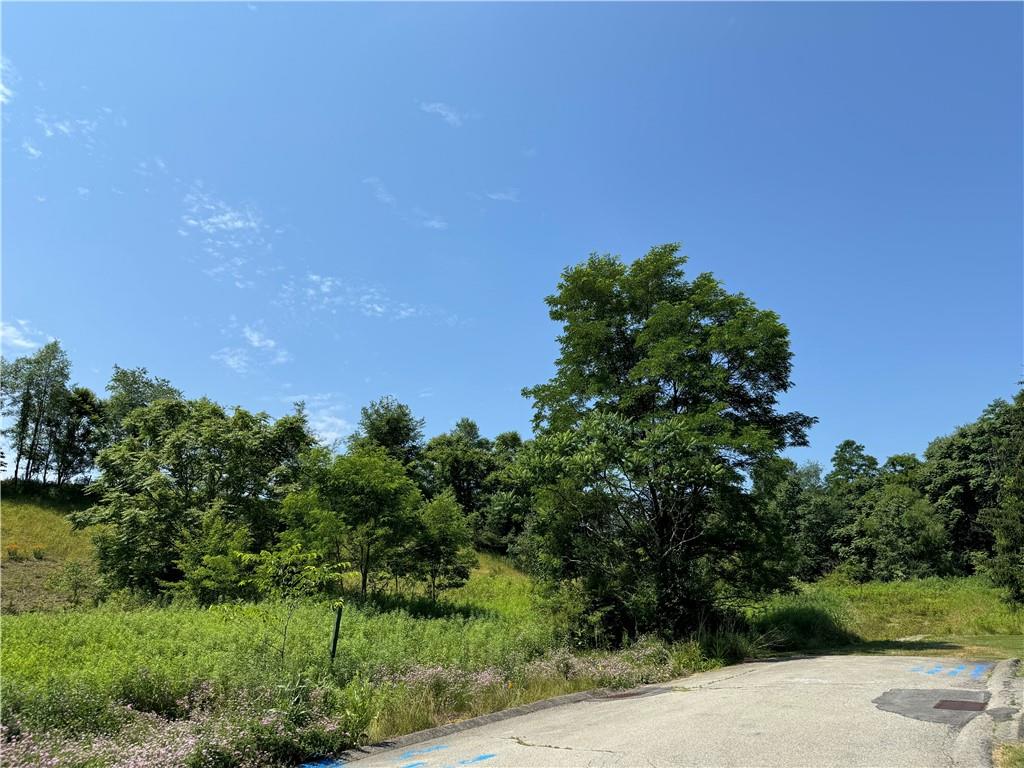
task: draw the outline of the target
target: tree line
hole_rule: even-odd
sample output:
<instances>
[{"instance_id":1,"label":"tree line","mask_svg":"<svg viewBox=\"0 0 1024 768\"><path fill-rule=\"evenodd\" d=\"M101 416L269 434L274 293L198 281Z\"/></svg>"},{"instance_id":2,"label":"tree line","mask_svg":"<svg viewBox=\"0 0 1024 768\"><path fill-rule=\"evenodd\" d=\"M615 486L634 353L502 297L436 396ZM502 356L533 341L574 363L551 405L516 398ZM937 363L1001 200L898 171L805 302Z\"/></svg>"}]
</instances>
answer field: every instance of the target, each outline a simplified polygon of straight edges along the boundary
<instances>
[{"instance_id":1,"label":"tree line","mask_svg":"<svg viewBox=\"0 0 1024 768\"><path fill-rule=\"evenodd\" d=\"M785 459L765 473L765 507L787 520L792 533L793 573L800 579L811 580L836 571L858 581L873 579L886 581L933 576L954 576L984 573L1009 589L1013 600L1024 603L1024 391L1019 391L1011 403L1001 399L990 404L977 420L931 442L922 459L911 453L899 454L880 462L852 439L841 442L834 452L829 473L813 462L799 467Z\"/></svg>"},{"instance_id":2,"label":"tree line","mask_svg":"<svg viewBox=\"0 0 1024 768\"><path fill-rule=\"evenodd\" d=\"M104 399L88 388L70 383L70 360L58 341L51 341L34 354L2 362L2 386L0 390L0 413L4 420L3 436L13 457L3 455L4 468L10 468L14 479L48 481L59 487L92 475L99 449L113 444L123 436L125 417L134 410L162 398L180 398L182 394L164 379L150 376L145 368L125 369L115 365ZM13 458L13 467L8 466L8 459Z\"/></svg>"},{"instance_id":3,"label":"tree line","mask_svg":"<svg viewBox=\"0 0 1024 768\"><path fill-rule=\"evenodd\" d=\"M144 369L115 369L105 399L69 383L68 360L56 342L4 366L2 404L15 477L62 483L87 479L91 507L72 516L77 526L95 525L99 566L107 585L153 597L175 596L204 603L257 598L294 577L315 592L335 593L345 573L359 593L417 590L432 596L465 582L479 549L507 554L563 594L593 637L615 639L648 631L677 636L748 601L836 571L858 581L983 573L1024 601L1024 391L1011 402L996 400L975 422L933 442L922 459L904 453L881 463L850 439L837 447L829 473L814 464L799 466L782 455L787 447L805 445L814 417L780 410L777 398L790 387L792 359L786 325L742 294L728 292L709 272L687 278L678 246L669 243L630 263L602 254L566 269L547 305L561 329L554 377L523 392L534 404L534 434L527 440L510 431L488 440L469 417L428 440L411 408L387 396L362 408L358 429L340 450L317 444L301 404L281 419L184 395Z\"/></svg>"}]
</instances>

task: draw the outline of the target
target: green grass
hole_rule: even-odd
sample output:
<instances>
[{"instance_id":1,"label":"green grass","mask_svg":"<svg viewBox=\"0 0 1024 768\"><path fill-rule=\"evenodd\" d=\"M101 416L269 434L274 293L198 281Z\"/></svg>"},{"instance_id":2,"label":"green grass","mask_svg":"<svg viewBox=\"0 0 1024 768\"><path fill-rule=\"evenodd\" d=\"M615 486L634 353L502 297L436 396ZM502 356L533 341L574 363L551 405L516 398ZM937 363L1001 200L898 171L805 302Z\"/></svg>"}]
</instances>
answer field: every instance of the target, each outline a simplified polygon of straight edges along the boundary
<instances>
[{"instance_id":1,"label":"green grass","mask_svg":"<svg viewBox=\"0 0 1024 768\"><path fill-rule=\"evenodd\" d=\"M775 631L789 648L815 650L842 649L860 652L907 653L929 655L962 655L985 658L1006 658L1024 655L1024 609L1011 607L1004 601L1002 592L979 578L929 579L887 583L875 582L860 584L830 578L802 588L797 594L782 596L769 601L755 612L757 625L763 631Z\"/></svg>"},{"instance_id":2,"label":"green grass","mask_svg":"<svg viewBox=\"0 0 1024 768\"><path fill-rule=\"evenodd\" d=\"M999 768L1024 768L1024 744L1004 744L996 748L995 755L995 765Z\"/></svg>"},{"instance_id":3,"label":"green grass","mask_svg":"<svg viewBox=\"0 0 1024 768\"><path fill-rule=\"evenodd\" d=\"M127 611L100 609L67 613L32 613L4 619L4 676L18 685L36 687L55 677L73 683L107 690L144 667L162 676L182 680L211 680L228 690L267 682L266 676L281 671L297 672L320 669L326 659L334 613L326 602L300 605L290 621L283 665L280 660L284 624L289 611L286 606L266 604L225 605L208 608L146 608ZM403 611L377 612L372 606L350 607L345 611L338 655L332 675L342 682L379 671L401 671L415 664L449 666L469 670L522 663L556 644L556 621L539 613L531 621L519 616L420 618Z\"/></svg>"},{"instance_id":4,"label":"green grass","mask_svg":"<svg viewBox=\"0 0 1024 768\"><path fill-rule=\"evenodd\" d=\"M1024 611L1010 606L1003 599L1003 592L978 578L942 579L934 578L903 582L855 584L847 582L825 580L810 588L810 592L831 595L842 602L848 614L849 628L867 640L890 640L915 635L939 636L960 635L1012 635L1024 633Z\"/></svg>"},{"instance_id":5,"label":"green grass","mask_svg":"<svg viewBox=\"0 0 1024 768\"><path fill-rule=\"evenodd\" d=\"M43 559L62 561L72 559L87 560L93 557L91 534L85 531L74 531L67 517L68 507L62 504L48 504L38 499L10 498L5 495L0 504L0 560L5 561L21 558L32 559L34 551L42 552Z\"/></svg>"},{"instance_id":6,"label":"green grass","mask_svg":"<svg viewBox=\"0 0 1024 768\"><path fill-rule=\"evenodd\" d=\"M89 565L93 560L92 531L73 531L66 514L84 505L37 495L24 495L13 493L5 485L0 506L0 577L3 589L2 607L4 612L13 612L56 609L69 604L66 596L48 586L66 562L73 561Z\"/></svg>"}]
</instances>

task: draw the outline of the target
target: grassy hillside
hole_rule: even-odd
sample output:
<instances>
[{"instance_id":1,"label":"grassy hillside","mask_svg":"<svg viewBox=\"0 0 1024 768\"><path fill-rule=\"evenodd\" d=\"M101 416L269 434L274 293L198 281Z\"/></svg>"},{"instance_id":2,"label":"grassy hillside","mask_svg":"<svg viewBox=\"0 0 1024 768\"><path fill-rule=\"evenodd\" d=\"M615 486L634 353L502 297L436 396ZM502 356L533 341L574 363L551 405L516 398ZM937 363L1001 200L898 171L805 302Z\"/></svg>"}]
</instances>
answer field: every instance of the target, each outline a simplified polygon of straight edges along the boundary
<instances>
[{"instance_id":1,"label":"grassy hillside","mask_svg":"<svg viewBox=\"0 0 1024 768\"><path fill-rule=\"evenodd\" d=\"M855 650L864 651L953 654L990 658L1004 658L1024 655L1024 609L1012 607L1005 602L1003 593L980 578L939 579L935 578L902 582L858 584L838 579L827 579L812 585L805 585L799 593L776 598L762 606L755 620L762 631L775 631L793 648L812 649L846 646L855 643Z\"/></svg>"},{"instance_id":2,"label":"grassy hillside","mask_svg":"<svg viewBox=\"0 0 1024 768\"><path fill-rule=\"evenodd\" d=\"M73 562L89 566L93 560L92 532L86 531L73 531L67 516L71 511L84 506L86 502L49 498L43 495L14 493L5 485L0 503L0 583L2 587L2 608L5 613L66 607L71 602L68 593L52 584L66 563Z\"/></svg>"}]
</instances>

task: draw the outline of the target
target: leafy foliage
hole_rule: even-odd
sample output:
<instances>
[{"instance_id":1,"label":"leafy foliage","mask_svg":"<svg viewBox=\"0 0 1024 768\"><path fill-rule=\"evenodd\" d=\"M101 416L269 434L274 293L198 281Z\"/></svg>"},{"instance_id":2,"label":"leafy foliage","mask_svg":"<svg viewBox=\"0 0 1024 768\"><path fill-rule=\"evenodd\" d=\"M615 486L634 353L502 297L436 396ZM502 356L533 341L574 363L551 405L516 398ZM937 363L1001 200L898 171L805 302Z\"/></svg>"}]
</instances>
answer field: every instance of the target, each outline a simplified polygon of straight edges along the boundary
<instances>
[{"instance_id":1,"label":"leafy foliage","mask_svg":"<svg viewBox=\"0 0 1024 768\"><path fill-rule=\"evenodd\" d=\"M477 558L472 549L472 531L452 492L446 492L423 505L419 517L419 530L416 543L416 560L420 565L427 583L430 597L435 600L440 590L462 586L468 578L471 570L476 564Z\"/></svg>"},{"instance_id":2,"label":"leafy foliage","mask_svg":"<svg viewBox=\"0 0 1024 768\"><path fill-rule=\"evenodd\" d=\"M115 365L111 378L106 388L108 395L105 405L106 415L105 423L107 444L114 443L127 435L125 421L135 409L145 407L159 400L179 400L183 397L181 391L174 387L164 378L151 376L145 367L127 369Z\"/></svg>"},{"instance_id":3,"label":"leafy foliage","mask_svg":"<svg viewBox=\"0 0 1024 768\"><path fill-rule=\"evenodd\" d=\"M413 536L416 510L421 502L420 493L400 462L380 447L371 446L333 457L323 450L308 456L305 487L285 498L283 509L289 526L283 537L285 542L298 542L335 563L352 562L360 573L360 592L365 595L373 578L385 571L400 549Z\"/></svg>"},{"instance_id":4,"label":"leafy foliage","mask_svg":"<svg viewBox=\"0 0 1024 768\"><path fill-rule=\"evenodd\" d=\"M239 407L230 415L212 401L162 399L131 412L124 422L126 437L100 452L97 462L101 474L90 489L99 501L90 509L71 516L77 526L100 524L106 527L96 538L100 568L113 585L156 594L164 584L183 580L181 565L199 565L203 557L194 553L196 538L189 540L193 552L183 560L176 554L188 531L202 529L204 518L221 516L259 549L269 543L280 528L279 505L285 490L296 477L299 455L313 443L302 412L271 422L265 414L252 414Z\"/></svg>"},{"instance_id":5,"label":"leafy foliage","mask_svg":"<svg viewBox=\"0 0 1024 768\"><path fill-rule=\"evenodd\" d=\"M997 399L976 421L932 442L923 461L912 454L893 455L882 465L851 439L841 443L834 453L832 470L822 482L817 466L797 467L790 462L771 481L761 504L784 514L796 540L797 561L793 574L806 581L837 570L857 580L877 579L886 581L933 576L983 574L1007 589L1009 598L1020 603L1024 597L1024 520L1022 467L1024 463L1024 392L1019 392L1012 403Z\"/></svg>"},{"instance_id":6,"label":"leafy foliage","mask_svg":"<svg viewBox=\"0 0 1024 768\"><path fill-rule=\"evenodd\" d=\"M757 545L779 539L765 529L776 522L760 515L743 485L753 470L788 445L803 444L811 417L777 411L777 395L789 387L790 361L788 333L774 313L757 309L746 296L727 293L709 273L685 281L677 245L658 246L629 266L612 256L595 256L563 273L558 292L547 299L552 319L563 324L556 374L549 382L523 391L534 398L537 438L522 463L536 487L537 512L528 525L531 553L551 577L581 582L592 609L600 613L609 629L622 628L632 634L655 630L675 635L713 613L722 599L779 586L787 576Z\"/></svg>"},{"instance_id":7,"label":"leafy foliage","mask_svg":"<svg viewBox=\"0 0 1024 768\"><path fill-rule=\"evenodd\" d=\"M362 408L359 429L349 440L349 448L374 447L381 448L393 458L407 466L417 459L423 447L423 431L424 421L414 417L410 408L388 395Z\"/></svg>"}]
</instances>

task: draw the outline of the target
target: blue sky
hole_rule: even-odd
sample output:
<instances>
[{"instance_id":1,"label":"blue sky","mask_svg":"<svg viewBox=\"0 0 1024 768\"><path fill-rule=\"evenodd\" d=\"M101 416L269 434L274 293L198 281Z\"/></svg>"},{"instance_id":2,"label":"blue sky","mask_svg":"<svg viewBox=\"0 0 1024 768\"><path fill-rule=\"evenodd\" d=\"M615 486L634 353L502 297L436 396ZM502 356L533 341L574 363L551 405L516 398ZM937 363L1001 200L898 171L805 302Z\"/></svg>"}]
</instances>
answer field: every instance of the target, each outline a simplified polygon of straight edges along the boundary
<instances>
[{"instance_id":1,"label":"blue sky","mask_svg":"<svg viewBox=\"0 0 1024 768\"><path fill-rule=\"evenodd\" d=\"M22 354L50 336L60 338L73 357L75 380L101 390L113 365L145 366L194 395L281 415L300 396L326 438L348 433L362 404L387 392L409 403L434 435L468 414L490 435L508 429L529 430L530 406L518 392L551 376L558 332L543 303L564 267L597 250L635 258L653 244L681 240L693 273L707 270L781 316L791 329L796 382L784 404L821 418L797 459L827 460L837 442L852 436L880 456L924 449L930 439L974 418L995 397L1012 395L1022 374L1022 112L1022 4L430 5L429 4L6 4L3 9L2 213L4 354Z\"/></svg>"}]
</instances>

